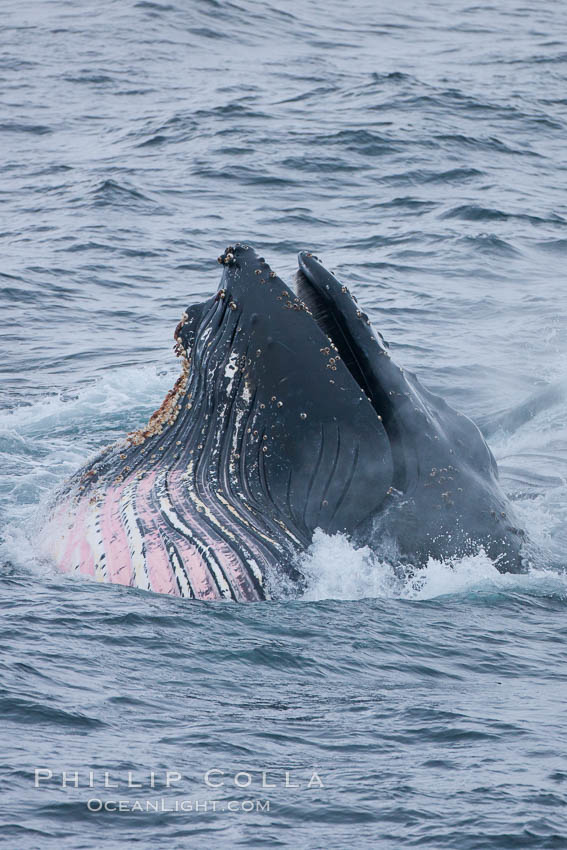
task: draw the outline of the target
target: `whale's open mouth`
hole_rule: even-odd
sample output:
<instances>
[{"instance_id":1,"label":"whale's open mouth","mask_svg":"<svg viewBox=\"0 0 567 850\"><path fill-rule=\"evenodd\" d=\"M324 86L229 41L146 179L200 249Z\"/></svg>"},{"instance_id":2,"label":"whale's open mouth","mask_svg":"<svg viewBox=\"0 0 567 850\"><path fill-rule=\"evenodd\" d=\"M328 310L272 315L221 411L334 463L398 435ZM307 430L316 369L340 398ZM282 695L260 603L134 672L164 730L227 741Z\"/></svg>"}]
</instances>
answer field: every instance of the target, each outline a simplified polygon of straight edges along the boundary
<instances>
[{"instance_id":1,"label":"whale's open mouth","mask_svg":"<svg viewBox=\"0 0 567 850\"><path fill-rule=\"evenodd\" d=\"M376 354L389 358L385 343L377 337L366 314L360 310L356 301L347 288L310 253L303 251L298 255L299 269L296 275L297 294L307 306L318 326L332 342L338 355L359 387L364 393L384 427L394 451L395 468L394 483L397 489L403 489L407 478L402 454L398 451L399 437L391 395L383 386L376 369Z\"/></svg>"}]
</instances>

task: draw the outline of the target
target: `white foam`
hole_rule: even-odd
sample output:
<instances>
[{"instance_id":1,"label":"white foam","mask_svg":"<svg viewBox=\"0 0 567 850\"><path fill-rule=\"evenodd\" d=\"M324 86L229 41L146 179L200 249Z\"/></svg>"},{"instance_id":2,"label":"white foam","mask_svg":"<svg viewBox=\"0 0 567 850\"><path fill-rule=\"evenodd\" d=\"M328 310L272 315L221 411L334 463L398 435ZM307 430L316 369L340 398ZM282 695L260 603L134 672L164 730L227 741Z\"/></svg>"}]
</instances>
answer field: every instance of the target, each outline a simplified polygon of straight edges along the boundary
<instances>
[{"instance_id":1,"label":"white foam","mask_svg":"<svg viewBox=\"0 0 567 850\"><path fill-rule=\"evenodd\" d=\"M328 535L318 528L314 535L312 544L301 560L299 567L308 582L302 599L312 601L329 598L350 600L368 597L384 597L394 595L396 580L391 566L377 559L368 547L355 549L343 534Z\"/></svg>"},{"instance_id":2,"label":"white foam","mask_svg":"<svg viewBox=\"0 0 567 850\"><path fill-rule=\"evenodd\" d=\"M114 420L122 414L140 411L142 418L146 409L152 410L158 406L180 371L174 368L166 371L148 368L125 368L107 374L104 378L73 393L60 393L14 409L0 412L0 436L22 441L27 436L48 437L52 428L79 426L110 419Z\"/></svg>"},{"instance_id":3,"label":"white foam","mask_svg":"<svg viewBox=\"0 0 567 850\"><path fill-rule=\"evenodd\" d=\"M445 561L430 559L425 567L416 569L407 566L402 570L393 568L391 564L378 558L367 546L356 550L343 534L327 535L319 529L315 532L313 543L301 561L300 568L307 579L307 587L302 596L303 601L316 601L325 599L354 600L366 598L398 598L412 600L427 600L449 595L468 595L476 593L525 593L529 595L567 597L567 574L545 569L532 569L529 573L521 575L501 574L488 556L483 552L476 555Z\"/></svg>"}]
</instances>

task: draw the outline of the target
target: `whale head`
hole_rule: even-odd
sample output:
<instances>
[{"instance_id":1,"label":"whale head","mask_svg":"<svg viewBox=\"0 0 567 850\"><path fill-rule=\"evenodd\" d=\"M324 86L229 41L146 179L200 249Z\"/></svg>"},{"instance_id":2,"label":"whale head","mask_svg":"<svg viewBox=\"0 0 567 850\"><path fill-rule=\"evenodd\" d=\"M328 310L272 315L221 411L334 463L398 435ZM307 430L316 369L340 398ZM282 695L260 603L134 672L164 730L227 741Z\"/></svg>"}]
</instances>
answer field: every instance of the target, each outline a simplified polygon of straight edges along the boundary
<instances>
[{"instance_id":1,"label":"whale head","mask_svg":"<svg viewBox=\"0 0 567 850\"><path fill-rule=\"evenodd\" d=\"M250 246L235 243L218 258L223 270L217 292L207 301L188 307L175 331L175 346L184 366L180 378L147 425L104 452L70 481L59 499L75 519L88 502L89 539L100 541L88 558L77 537L73 559L104 579L202 598L260 599L268 595L281 577L302 584L298 556L310 543L315 529L349 535L356 544L367 544L403 562L422 564L431 556L445 558L476 552L482 546L502 570L522 570L522 534L513 521L511 509L498 484L496 461L476 426L393 362L387 346L349 291L307 250L299 254L295 288L284 282Z\"/></svg>"},{"instance_id":2,"label":"whale head","mask_svg":"<svg viewBox=\"0 0 567 850\"><path fill-rule=\"evenodd\" d=\"M279 523L283 523L294 539L308 543L317 526L329 532L350 531L380 506L393 482L392 455L387 433L366 394L350 372L332 338L317 321L306 300L296 294L251 247L236 244L221 256L223 271L218 293L206 303L192 307L175 335L190 363L193 402L191 420L201 419L208 436L206 443L193 437L191 449L213 478L224 466L231 493Z\"/></svg>"}]
</instances>

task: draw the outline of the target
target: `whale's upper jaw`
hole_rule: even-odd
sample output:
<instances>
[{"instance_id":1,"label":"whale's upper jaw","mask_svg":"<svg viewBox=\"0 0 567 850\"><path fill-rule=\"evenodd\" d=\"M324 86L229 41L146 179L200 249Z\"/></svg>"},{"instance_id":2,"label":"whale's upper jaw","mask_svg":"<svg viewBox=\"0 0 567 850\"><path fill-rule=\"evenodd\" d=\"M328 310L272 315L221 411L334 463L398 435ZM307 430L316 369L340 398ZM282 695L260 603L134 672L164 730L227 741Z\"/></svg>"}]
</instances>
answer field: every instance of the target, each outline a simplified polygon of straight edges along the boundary
<instances>
[{"instance_id":1,"label":"whale's upper jaw","mask_svg":"<svg viewBox=\"0 0 567 850\"><path fill-rule=\"evenodd\" d=\"M376 356L388 356L387 347L372 328L367 314L362 311L346 286L341 284L333 274L327 270L311 252L301 251L298 255L299 270L296 276L297 293L309 308L318 325L334 343L343 362L358 385L365 394L382 421L390 418L391 403L384 388L380 387Z\"/></svg>"},{"instance_id":2,"label":"whale's upper jaw","mask_svg":"<svg viewBox=\"0 0 567 850\"><path fill-rule=\"evenodd\" d=\"M476 425L469 419L451 408L445 401L424 388L416 377L393 362L383 338L373 330L368 319L346 287L309 252L303 251L298 255L299 270L297 281L298 294L310 310L319 325L335 343L343 362L369 401L387 433L393 468L393 495L397 494L404 505L397 528L397 540L410 540L421 561L431 554L440 557L472 551L475 542L480 542L503 570L518 571L524 569L522 551L524 535L516 526L511 509L497 482L498 473L495 459ZM396 524L390 516L389 527L396 535Z\"/></svg>"}]
</instances>

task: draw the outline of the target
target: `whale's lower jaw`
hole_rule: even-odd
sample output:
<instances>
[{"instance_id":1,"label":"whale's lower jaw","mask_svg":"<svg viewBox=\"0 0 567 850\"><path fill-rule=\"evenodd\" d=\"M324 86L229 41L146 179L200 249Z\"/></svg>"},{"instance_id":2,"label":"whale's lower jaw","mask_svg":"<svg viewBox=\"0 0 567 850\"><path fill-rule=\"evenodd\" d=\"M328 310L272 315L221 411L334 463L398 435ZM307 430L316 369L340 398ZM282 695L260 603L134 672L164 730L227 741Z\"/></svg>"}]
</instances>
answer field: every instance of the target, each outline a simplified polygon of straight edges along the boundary
<instances>
[{"instance_id":1,"label":"whale's lower jaw","mask_svg":"<svg viewBox=\"0 0 567 850\"><path fill-rule=\"evenodd\" d=\"M255 530L248 529L218 501L208 503L190 498L184 476L178 471L155 470L107 487L100 496L82 497L71 493L59 500L44 534L43 550L62 572L82 574L95 580L193 599L212 600L256 601L270 598L270 580L275 563L289 563L293 555L290 547Z\"/></svg>"}]
</instances>

